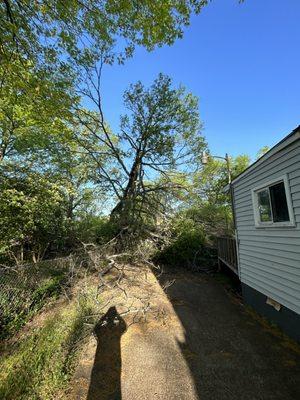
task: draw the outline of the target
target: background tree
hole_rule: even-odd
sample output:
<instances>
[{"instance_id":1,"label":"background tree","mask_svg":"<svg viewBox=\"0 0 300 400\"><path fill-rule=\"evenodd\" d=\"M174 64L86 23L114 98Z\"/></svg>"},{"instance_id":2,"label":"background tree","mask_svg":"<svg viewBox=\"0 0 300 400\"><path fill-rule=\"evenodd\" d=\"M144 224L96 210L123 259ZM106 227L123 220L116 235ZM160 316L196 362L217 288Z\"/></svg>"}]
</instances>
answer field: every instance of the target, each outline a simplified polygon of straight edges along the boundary
<instances>
[{"instance_id":1,"label":"background tree","mask_svg":"<svg viewBox=\"0 0 300 400\"><path fill-rule=\"evenodd\" d=\"M167 239L163 241L162 248L155 254L155 259L160 263L178 267L185 266L192 269L196 269L209 270L215 266L216 258L215 241L218 236L229 236L233 234L232 213L230 195L223 190L228 184L228 174L226 162L222 160L209 157L208 163L191 174L187 183L188 191L184 191L180 200L177 205L169 216L167 224L168 228L165 234ZM245 155L241 155L234 158L230 158L230 166L233 179L246 169L250 162L250 158Z\"/></svg>"},{"instance_id":2,"label":"background tree","mask_svg":"<svg viewBox=\"0 0 300 400\"><path fill-rule=\"evenodd\" d=\"M211 237L222 234L230 234L232 231L232 213L230 195L224 190L228 183L228 173L226 161L209 157L208 163L198 172L194 173L189 200L187 199L191 206L191 210L190 215L205 227L206 231ZM238 155L240 156L230 158L230 167L232 179L236 177L248 167L250 163L250 157L246 155Z\"/></svg>"},{"instance_id":3,"label":"background tree","mask_svg":"<svg viewBox=\"0 0 300 400\"><path fill-rule=\"evenodd\" d=\"M203 0L172 0L167 2L144 0L139 1L91 0L84 1L72 0L67 1L57 0L50 2L45 1L33 2L29 0L20 1L14 0L5 0L0 3L0 47L2 54L8 57L13 53L17 53L28 59L35 60L35 63L46 64L63 61L63 65L74 62L87 65L105 51L109 50L110 62L113 56L112 49L119 37L125 39L125 46L119 55L120 62L126 57L132 55L135 45L141 45L151 50L156 46L172 43L183 35L183 27L189 24L189 20L192 13L199 13L201 9L209 1Z\"/></svg>"},{"instance_id":4,"label":"background tree","mask_svg":"<svg viewBox=\"0 0 300 400\"><path fill-rule=\"evenodd\" d=\"M35 262L39 261L44 255L49 245L55 242L58 246L63 239L63 234L65 221L62 209L62 205L64 200L63 195L58 185L52 183L43 175L24 169L6 169L1 171L0 188L0 230L1 234L0 245L0 257L10 255L17 263L21 263L29 256Z\"/></svg>"},{"instance_id":5,"label":"background tree","mask_svg":"<svg viewBox=\"0 0 300 400\"><path fill-rule=\"evenodd\" d=\"M9 157L18 156L38 150L43 149L48 146L51 140L56 140L61 133L63 119L70 119L72 115L71 112L71 105L75 105L76 99L72 94L72 88L67 80L58 74L55 78L44 70L36 71L29 61L20 62L12 60L7 68L0 64L0 161Z\"/></svg>"},{"instance_id":6,"label":"background tree","mask_svg":"<svg viewBox=\"0 0 300 400\"><path fill-rule=\"evenodd\" d=\"M217 159L212 157L208 157L208 163L200 170L194 174L192 189L194 193L192 199L200 199L209 203L212 205L221 205L227 202L227 196L224 192L224 188L228 183L228 169L225 160ZM230 157L230 168L232 179L236 177L248 167L250 163L250 157L246 155L240 155L236 157Z\"/></svg>"},{"instance_id":7,"label":"background tree","mask_svg":"<svg viewBox=\"0 0 300 400\"><path fill-rule=\"evenodd\" d=\"M270 148L269 146L265 146L261 148L258 152L256 156L256 159L259 159L260 158L271 149Z\"/></svg>"},{"instance_id":8,"label":"background tree","mask_svg":"<svg viewBox=\"0 0 300 400\"><path fill-rule=\"evenodd\" d=\"M99 180L109 184L111 190L117 199L117 205L112 209L111 216L112 220L117 221L121 229L129 228L134 231L151 209L157 208L160 203L160 194L181 188L177 175L186 173L192 164L195 165L197 158L204 146L204 140L199 132L201 125L199 120L197 99L182 88L174 89L170 78L160 74L148 90L139 82L129 88L124 94L124 105L130 113L121 117L120 130L117 134L113 135L105 123L101 103L100 80L91 83L92 89L86 93L98 108L98 113L84 113L78 114L79 121L90 138L82 144L99 166ZM95 139L104 151L94 151L95 147L93 143ZM102 161L104 156L110 161L108 171Z\"/></svg>"},{"instance_id":9,"label":"background tree","mask_svg":"<svg viewBox=\"0 0 300 400\"><path fill-rule=\"evenodd\" d=\"M133 54L135 46L141 45L150 50L165 44L171 44L182 35L192 13L198 13L208 1L202 0L173 0L166 2L144 0L139 2L110 0L81 2L77 0L44 2L5 0L0 5L0 184L3 191L0 207L3 207L3 222L0 227L2 248L10 248L13 242L29 248L36 259L47 247L56 246L56 236L65 246L69 238L70 245L78 243L77 238L89 238L83 231L91 231L93 239L100 230L105 238L120 231L135 232L149 232L173 217L187 198L188 203L204 215L204 206L220 208L225 200L221 190L225 176L221 166L211 166L200 174L198 158L206 144L201 134L197 99L182 88L173 88L170 78L160 74L150 88L145 88L141 82L131 86L124 94L124 103L128 113L121 118L119 131L113 133L102 111L101 76L103 66L116 61L121 63ZM9 231L6 225L10 214L13 222ZM100 215L100 211L110 215L110 222ZM6 199L17 206L11 209ZM45 207L38 207L40 202L45 202ZM214 172L211 180L209 168Z\"/></svg>"}]
</instances>

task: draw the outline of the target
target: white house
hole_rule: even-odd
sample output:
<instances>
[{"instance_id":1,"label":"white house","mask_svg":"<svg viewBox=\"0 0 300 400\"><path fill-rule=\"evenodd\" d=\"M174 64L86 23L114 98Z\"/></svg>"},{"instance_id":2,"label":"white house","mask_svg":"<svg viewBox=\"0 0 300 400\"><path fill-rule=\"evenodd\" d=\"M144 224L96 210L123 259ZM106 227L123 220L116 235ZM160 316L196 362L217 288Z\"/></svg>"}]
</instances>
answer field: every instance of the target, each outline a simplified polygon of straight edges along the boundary
<instances>
[{"instance_id":1,"label":"white house","mask_svg":"<svg viewBox=\"0 0 300 400\"><path fill-rule=\"evenodd\" d=\"M273 321L296 340L300 341L300 126L299 126L236 178L232 181L231 189L235 219L237 246L237 270L241 283L244 300L261 314Z\"/></svg>"}]
</instances>

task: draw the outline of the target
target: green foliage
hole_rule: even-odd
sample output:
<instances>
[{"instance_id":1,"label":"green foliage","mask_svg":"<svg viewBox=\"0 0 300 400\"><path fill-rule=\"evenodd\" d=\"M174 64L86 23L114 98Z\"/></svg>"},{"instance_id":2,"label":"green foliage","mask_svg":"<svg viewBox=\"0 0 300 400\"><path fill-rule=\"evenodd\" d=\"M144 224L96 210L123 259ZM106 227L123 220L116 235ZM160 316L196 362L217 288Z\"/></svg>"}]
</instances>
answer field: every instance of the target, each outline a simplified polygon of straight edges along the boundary
<instances>
[{"instance_id":1,"label":"green foliage","mask_svg":"<svg viewBox=\"0 0 300 400\"><path fill-rule=\"evenodd\" d=\"M91 214L87 214L74 222L74 229L79 240L84 243L92 243L105 244L115 236L118 232L116 224L110 221L108 217L104 216L99 216Z\"/></svg>"},{"instance_id":2,"label":"green foliage","mask_svg":"<svg viewBox=\"0 0 300 400\"><path fill-rule=\"evenodd\" d=\"M55 299L61 292L62 288L66 281L69 271L65 268L57 268L43 267L39 265L36 267L27 267L23 270L13 271L2 271L0 282L1 286L0 299L0 340L12 336L40 310L50 298Z\"/></svg>"},{"instance_id":3,"label":"green foliage","mask_svg":"<svg viewBox=\"0 0 300 400\"><path fill-rule=\"evenodd\" d=\"M44 303L46 298L53 297L55 297L60 294L61 288L63 283L66 278L66 274L60 272L60 273L44 281L32 294L32 302L30 308L31 309L35 312L41 308L41 307Z\"/></svg>"},{"instance_id":4,"label":"green foliage","mask_svg":"<svg viewBox=\"0 0 300 400\"><path fill-rule=\"evenodd\" d=\"M97 236L96 242L100 244L104 244L106 243L114 237L115 237L118 232L118 226L106 217L101 220L99 218L99 220L96 231L96 238Z\"/></svg>"},{"instance_id":5,"label":"green foliage","mask_svg":"<svg viewBox=\"0 0 300 400\"><path fill-rule=\"evenodd\" d=\"M44 325L26 337L8 354L4 355L0 361L0 397L7 400L13 400L17 399L24 400L30 399L35 400L43 399L48 400L52 399L63 392L73 371L78 349L78 342L87 334L85 322L87 316L95 312L94 292L90 291L79 297L78 301L69 303L59 310L53 315L47 318Z\"/></svg>"},{"instance_id":6,"label":"green foliage","mask_svg":"<svg viewBox=\"0 0 300 400\"><path fill-rule=\"evenodd\" d=\"M204 142L203 138L199 133L201 126L199 116L198 99L190 93L187 93L184 87L174 88L170 77L160 73L151 86L147 89L140 81L133 85L124 93L124 103L126 108L131 111L131 115L126 115L121 118L121 130L123 133L121 139L128 141L132 151L136 150L132 141L135 141L142 146L143 151L141 155L145 163L154 163L163 169L169 169L161 167L164 161L170 169L178 164L178 152L181 145L183 147L188 146L195 152L202 149ZM191 154L184 152L182 155L181 161L189 162Z\"/></svg>"},{"instance_id":7,"label":"green foliage","mask_svg":"<svg viewBox=\"0 0 300 400\"><path fill-rule=\"evenodd\" d=\"M0 65L0 76L1 80L0 91L0 162L4 159L32 153L33 150L40 150L50 146L61 134L62 126L62 120L71 118L70 106L76 104L76 99L72 94L72 87L70 82L58 73L54 77L50 72L45 69L37 70L31 62L27 60L19 60L12 56L6 64L2 58Z\"/></svg>"},{"instance_id":8,"label":"green foliage","mask_svg":"<svg viewBox=\"0 0 300 400\"><path fill-rule=\"evenodd\" d=\"M141 2L112 0L79 2L75 0L64 2L58 0L51 3L10 0L0 3L0 162L1 168L0 223L0 256L9 256L20 264L31 256L34 262L43 257L49 249L58 251L64 247L71 249L77 244L77 239L95 239L101 243L116 233L115 226L106 221L91 221L86 225L87 233L83 232L84 222L79 222L82 215L91 214L99 204L99 200L114 195L126 209L125 214L139 216L139 220L148 223L151 219L148 214L156 208L163 209L160 203L167 191L174 190L176 185L171 182L171 173L178 167L177 158L180 147L187 145L193 154L198 154L204 140L196 133L200 127L197 99L182 88L174 89L169 77L160 75L149 89L138 83L125 92L124 101L131 114L122 118L119 135L111 132L101 110L101 91L96 102L93 93L101 81L93 67L98 64L122 62L133 54L136 44L150 50L165 44L170 44L183 35L183 27L188 25L192 13L199 13L207 0L192 0L160 2L145 0ZM100 110L82 109L80 96L87 98ZM132 187L137 183L136 172L140 176L139 193L132 193ZM162 175L170 177L167 184L154 185ZM153 182L146 182L144 176L152 167ZM140 121L145 117L148 121L143 128ZM182 156L181 162L186 164L191 160ZM96 194L95 185L100 189Z\"/></svg>"},{"instance_id":9,"label":"green foliage","mask_svg":"<svg viewBox=\"0 0 300 400\"><path fill-rule=\"evenodd\" d=\"M182 214L178 214L174 217L171 229L171 234L170 243L155 255L154 260L156 262L174 267L188 268L191 269L196 270L215 263L215 254L208 246L205 232L202 227L186 215Z\"/></svg>"},{"instance_id":10,"label":"green foliage","mask_svg":"<svg viewBox=\"0 0 300 400\"><path fill-rule=\"evenodd\" d=\"M164 202L169 194L182 190L180 175L186 170L196 165L199 160L197 156L204 147L204 139L200 132L201 126L199 118L198 101L196 97L189 93L182 87L174 88L170 77L160 73L151 86L147 89L140 81L133 85L124 93L124 103L129 113L121 117L121 132L119 136L120 147L114 147L120 171L123 167L123 186L115 188L119 201L112 213L113 219L123 228L133 231L140 227L151 219L155 221L160 212L164 210Z\"/></svg>"},{"instance_id":11,"label":"green foliage","mask_svg":"<svg viewBox=\"0 0 300 400\"><path fill-rule=\"evenodd\" d=\"M269 146L265 146L261 148L258 152L256 156L256 159L259 159L260 158L271 149L270 148Z\"/></svg>"},{"instance_id":12,"label":"green foliage","mask_svg":"<svg viewBox=\"0 0 300 400\"><path fill-rule=\"evenodd\" d=\"M232 207L231 204L230 193L226 192L225 188L228 184L229 179L226 161L214 158L208 155L208 163L192 175L188 190L182 199L184 202L183 208L205 231L208 239L212 242L212 238L221 235L231 235L233 231ZM234 158L230 158L229 164L231 175L233 179L246 169L250 163L250 158L246 155L241 155Z\"/></svg>"},{"instance_id":13,"label":"green foliage","mask_svg":"<svg viewBox=\"0 0 300 400\"><path fill-rule=\"evenodd\" d=\"M0 3L0 38L5 56L9 55L12 49L24 56L42 64L55 65L60 61L63 65L74 62L87 65L105 51L107 52L107 62L112 62L113 56L112 49L118 38L123 38L126 45L117 55L120 62L126 57L132 55L135 45L141 45L151 50L156 46L172 43L183 35L183 26L189 25L189 20L192 13L198 13L208 0L187 0L181 1L175 0L164 2L158 1L142 0L138 3L134 1L98 0L89 0L82 2L75 0L64 1L56 0L49 3L45 1L34 2L27 0L21 4L13 0ZM122 45L118 40L119 47Z\"/></svg>"},{"instance_id":14,"label":"green foliage","mask_svg":"<svg viewBox=\"0 0 300 400\"><path fill-rule=\"evenodd\" d=\"M233 234L232 227L232 213L230 207L226 204L216 204L205 201L188 208L183 212L183 215L190 219L205 232L207 240L211 245L214 245L216 236L229 235Z\"/></svg>"},{"instance_id":15,"label":"green foliage","mask_svg":"<svg viewBox=\"0 0 300 400\"><path fill-rule=\"evenodd\" d=\"M165 44L171 44L183 35L183 27L188 25L192 13L198 13L209 0L132 1L100 0L93 1L57 0L50 3L42 0L38 2L9 0L0 3L0 251L1 262L9 260L19 264L30 259L35 262L44 257L73 250L81 242L105 243L120 232L139 233L142 239L156 230L162 215L170 217L185 202L190 209L186 216L192 225L180 232L173 231L175 255L190 239L194 245L192 252L201 244L203 231L208 241L218 231L225 230L220 221L225 216L227 232L230 224L229 200L223 189L228 179L225 163L211 159L205 168L200 169L199 156L206 145L201 130L197 98L182 87L175 88L170 77L160 74L148 89L139 81L124 92L124 103L128 114L121 116L119 132L112 132L104 116L102 107L101 76L103 65L117 61L121 63L133 54L136 44L150 50ZM249 161L245 155L229 160L233 177L242 171ZM115 203L110 219L96 216L107 209L103 204L107 198L110 206ZM189 255L185 254L190 263L194 263ZM92 105L84 109L81 104Z\"/></svg>"},{"instance_id":16,"label":"green foliage","mask_svg":"<svg viewBox=\"0 0 300 400\"><path fill-rule=\"evenodd\" d=\"M0 230L1 234L0 241L0 247L2 250L2 254L11 251L9 254L13 255L16 261L23 262L24 251L25 245L31 253L34 261L42 257L49 244L53 242L58 243L62 238L65 227L62 212L62 205L63 199L59 186L48 181L47 177L39 174L34 174L25 170L18 171L14 170L11 176L6 170L2 175L0 197Z\"/></svg>"},{"instance_id":17,"label":"green foliage","mask_svg":"<svg viewBox=\"0 0 300 400\"><path fill-rule=\"evenodd\" d=\"M229 202L228 196L224 191L225 186L228 184L228 173L226 161L210 157L209 156L208 163L198 172L196 172L193 178L192 193L193 199L197 198L208 201L210 204L221 205L225 204ZM233 179L246 169L250 163L250 158L246 155L240 155L234 158L230 158L230 167L232 179Z\"/></svg>"},{"instance_id":18,"label":"green foliage","mask_svg":"<svg viewBox=\"0 0 300 400\"><path fill-rule=\"evenodd\" d=\"M183 27L189 24L190 15L198 12L208 2L204 0L157 2L146 0L142 2L109 0L80 2L76 0L47 2L18 1L11 0L0 2L0 162L4 170L11 164L18 168L29 165L27 176L1 183L0 254L10 254L22 263L24 249L31 252L34 261L44 255L48 245L54 243L57 249L67 239L69 248L75 244L75 234L72 230L77 213L90 211L95 204L94 182L98 184L108 195L124 189L119 187L124 169L115 163L114 158L127 157L126 150L118 148L120 138L107 130L108 136L104 142L102 137L97 141L107 123L103 120L99 130L98 116L90 110L79 109L80 96L89 97L90 87L87 83L87 77L94 74L93 66L98 62L112 63L116 60L121 63L133 54L135 45L141 45L150 50L165 44L171 44L183 34ZM187 136L189 119L195 122L194 115L185 113L184 105L179 106L180 100L172 113L174 120L181 121ZM96 130L88 137L89 127L82 130L78 123L84 114ZM164 130L157 141L156 151L161 154L166 150L163 138ZM181 100L196 108L195 98L184 96L181 90ZM103 176L110 177L109 184L103 182ZM102 172L101 179L93 171ZM35 180L41 186L33 188ZM117 145L116 150L106 144Z\"/></svg>"},{"instance_id":19,"label":"green foliage","mask_svg":"<svg viewBox=\"0 0 300 400\"><path fill-rule=\"evenodd\" d=\"M58 143L56 149L50 152L48 161L46 166L48 175L50 176L52 181L58 184L64 196L63 210L70 223L74 220L77 214L82 214L94 211L96 200L98 202L105 196L97 189L93 183L93 170L95 167L87 153L73 141L73 131L66 128L66 135L69 135L70 141Z\"/></svg>"}]
</instances>

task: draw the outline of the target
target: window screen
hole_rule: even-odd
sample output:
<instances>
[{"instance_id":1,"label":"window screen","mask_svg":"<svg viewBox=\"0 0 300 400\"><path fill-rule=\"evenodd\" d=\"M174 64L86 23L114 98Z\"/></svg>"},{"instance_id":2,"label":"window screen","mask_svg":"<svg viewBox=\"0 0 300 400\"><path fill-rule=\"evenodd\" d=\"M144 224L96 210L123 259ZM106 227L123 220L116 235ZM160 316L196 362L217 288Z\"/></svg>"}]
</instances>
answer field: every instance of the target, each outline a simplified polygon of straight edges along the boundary
<instances>
[{"instance_id":1,"label":"window screen","mask_svg":"<svg viewBox=\"0 0 300 400\"><path fill-rule=\"evenodd\" d=\"M282 182L281 182L269 187L272 207L273 221L274 222L286 222L290 221L288 208L286 196L284 183Z\"/></svg>"}]
</instances>

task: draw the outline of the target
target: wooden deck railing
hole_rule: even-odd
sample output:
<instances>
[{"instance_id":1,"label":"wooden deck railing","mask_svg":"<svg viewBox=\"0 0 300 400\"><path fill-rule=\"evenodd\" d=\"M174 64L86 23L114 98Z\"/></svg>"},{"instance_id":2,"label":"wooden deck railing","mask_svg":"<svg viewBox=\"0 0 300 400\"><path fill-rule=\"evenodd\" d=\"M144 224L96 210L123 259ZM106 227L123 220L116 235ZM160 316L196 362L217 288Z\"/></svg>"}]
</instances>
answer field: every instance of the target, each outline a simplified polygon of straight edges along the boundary
<instances>
[{"instance_id":1,"label":"wooden deck railing","mask_svg":"<svg viewBox=\"0 0 300 400\"><path fill-rule=\"evenodd\" d=\"M235 238L227 237L219 237L218 239L217 237L218 255L218 259L225 264L234 272L238 275L238 264L237 251L236 240Z\"/></svg>"}]
</instances>

